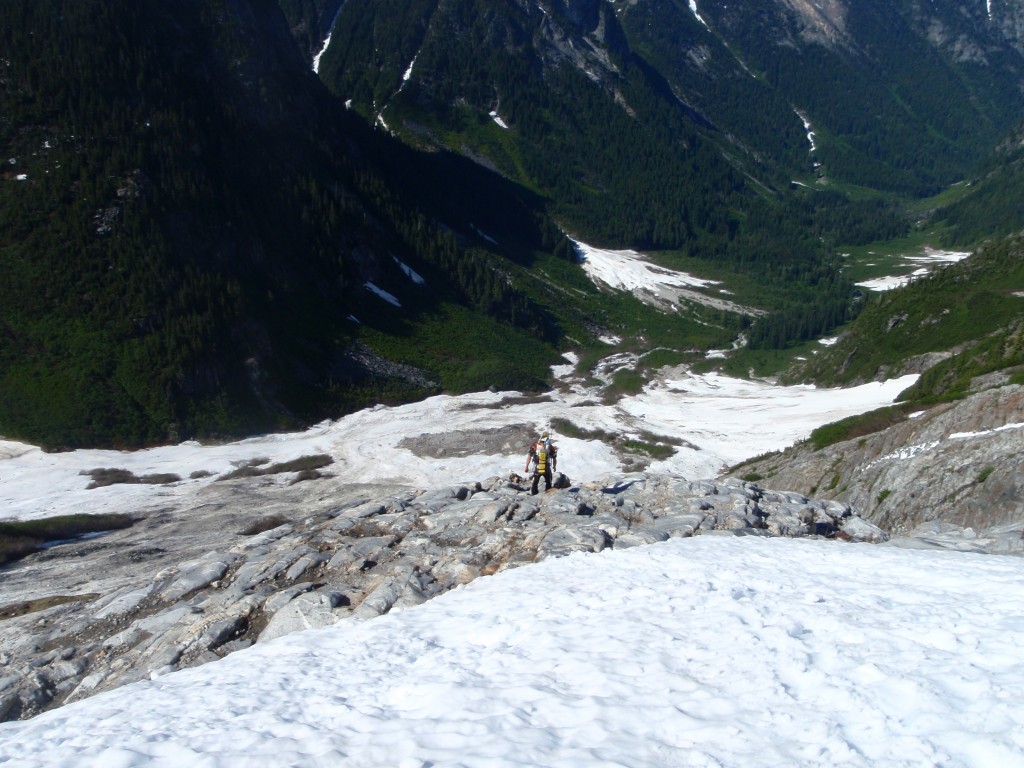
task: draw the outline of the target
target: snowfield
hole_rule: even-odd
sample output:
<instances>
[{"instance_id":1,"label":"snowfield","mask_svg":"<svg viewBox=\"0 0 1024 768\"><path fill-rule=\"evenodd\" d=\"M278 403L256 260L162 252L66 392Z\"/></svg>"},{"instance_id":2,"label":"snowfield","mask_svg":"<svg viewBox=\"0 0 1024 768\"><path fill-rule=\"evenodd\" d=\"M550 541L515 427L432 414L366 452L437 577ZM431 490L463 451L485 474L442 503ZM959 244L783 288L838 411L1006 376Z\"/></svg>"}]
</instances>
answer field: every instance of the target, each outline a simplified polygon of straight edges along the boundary
<instances>
[{"instance_id":1,"label":"snowfield","mask_svg":"<svg viewBox=\"0 0 1024 768\"><path fill-rule=\"evenodd\" d=\"M403 484L423 488L521 473L529 443L556 419L566 419L581 429L637 437L647 433L685 441L671 458L651 464L650 471L680 475L690 480L714 477L730 465L802 440L820 425L886 405L917 379L913 376L847 389L821 389L803 385L782 387L763 382L732 379L714 373L699 375L681 369L667 369L643 393L611 405L596 404L594 391L583 388L551 394L525 402L518 392L440 396L396 407L379 406L317 425L303 432L266 435L223 445L203 445L193 442L138 451L84 450L51 454L25 444L0 440L0 519L25 519L72 513L103 513L156 508L190 495L242 463L259 459L278 463L313 454L328 454L335 460L329 471L354 481ZM402 444L408 437L504 429L521 424L523 442L512 453L449 455L438 458L417 455ZM559 468L575 482L584 482L623 470L616 455L605 441L566 437L552 430L560 449ZM80 474L99 468L124 468L139 477L169 473L182 479L169 485L118 485L88 490L90 478ZM556 367L564 384L573 383L572 365Z\"/></svg>"},{"instance_id":2,"label":"snowfield","mask_svg":"<svg viewBox=\"0 0 1024 768\"><path fill-rule=\"evenodd\" d=\"M926 246L921 255L907 256L904 267L917 266L912 273L896 276L889 276L858 282L857 285L874 291L882 292L901 287L909 283L914 279L928 274L937 266L959 262L969 257L971 253L965 252L941 251Z\"/></svg>"},{"instance_id":3,"label":"snowfield","mask_svg":"<svg viewBox=\"0 0 1024 768\"><path fill-rule=\"evenodd\" d=\"M760 310L741 306L731 301L696 290L700 288L710 288L721 283L655 265L639 252L631 250L611 250L598 248L578 241L573 241L577 256L585 271L595 284L631 293L643 302L666 311L678 311L679 305L686 302L695 303L727 311L751 315L763 314ZM720 288L719 293L729 293Z\"/></svg>"},{"instance_id":4,"label":"snowfield","mask_svg":"<svg viewBox=\"0 0 1024 768\"><path fill-rule=\"evenodd\" d=\"M102 694L22 722L0 725L0 761L27 768L323 766L424 768L430 766L702 766L766 768L781 766L1024 766L1024 559L948 552L920 552L823 541L703 535L639 548L551 560L479 580L413 609L280 638L210 664Z\"/></svg>"}]
</instances>

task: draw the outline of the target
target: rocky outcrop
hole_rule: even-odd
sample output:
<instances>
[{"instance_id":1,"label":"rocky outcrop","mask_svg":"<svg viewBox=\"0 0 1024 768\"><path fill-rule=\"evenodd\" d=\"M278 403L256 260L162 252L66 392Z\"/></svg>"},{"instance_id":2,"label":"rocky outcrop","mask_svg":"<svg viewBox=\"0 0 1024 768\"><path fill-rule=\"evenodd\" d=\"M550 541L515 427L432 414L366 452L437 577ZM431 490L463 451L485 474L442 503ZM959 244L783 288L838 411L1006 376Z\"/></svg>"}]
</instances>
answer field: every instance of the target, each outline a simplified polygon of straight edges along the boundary
<instances>
[{"instance_id":1,"label":"rocky outcrop","mask_svg":"<svg viewBox=\"0 0 1024 768\"><path fill-rule=\"evenodd\" d=\"M908 533L935 521L950 529L970 529L980 536L1007 540L993 549L1013 549L1024 528L1024 474L1021 470L1024 433L1024 387L1011 385L978 392L959 402L937 405L885 430L816 450L809 443L743 466L737 472L746 477L757 476L764 483L850 504L867 520L894 534Z\"/></svg>"},{"instance_id":2,"label":"rocky outcrop","mask_svg":"<svg viewBox=\"0 0 1024 768\"><path fill-rule=\"evenodd\" d=\"M672 477L629 474L575 486L561 475L558 489L532 497L521 477L447 486L426 492L403 486L352 485L334 476L292 486L256 475L208 485L189 506L147 513L132 528L46 550L4 569L5 604L0 623L0 718L21 718L128 683L214 660L241 648L299 630L364 619L417 604L481 576L552 557L635 546L692 535L819 536L876 541L887 537L843 503L766 490L750 482L690 482ZM31 601L51 597L45 610L32 610Z\"/></svg>"}]
</instances>

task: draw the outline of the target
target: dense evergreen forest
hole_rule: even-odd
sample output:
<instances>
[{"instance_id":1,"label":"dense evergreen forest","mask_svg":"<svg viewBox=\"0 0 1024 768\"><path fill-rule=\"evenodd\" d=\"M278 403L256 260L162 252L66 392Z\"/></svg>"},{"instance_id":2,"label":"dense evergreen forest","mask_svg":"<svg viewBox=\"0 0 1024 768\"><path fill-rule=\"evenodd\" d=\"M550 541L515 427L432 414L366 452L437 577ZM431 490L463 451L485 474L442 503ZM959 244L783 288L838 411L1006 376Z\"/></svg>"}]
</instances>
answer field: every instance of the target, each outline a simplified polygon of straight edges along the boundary
<instances>
[{"instance_id":1,"label":"dense evergreen forest","mask_svg":"<svg viewBox=\"0 0 1024 768\"><path fill-rule=\"evenodd\" d=\"M381 136L329 98L303 62L273 1L242 8L211 2L59 2L7 3L1 29L0 143L7 159L0 191L0 268L5 276L0 307L0 433L56 445L137 444L203 434L231 435L296 425L369 402L470 385L453 374L428 370L411 378L370 371L349 353L360 334L386 315L363 282L408 283L403 264L432 277L432 289L411 296L411 312L438 312L449 301L492 317L496 336L524 333L544 343L556 334L554 319L506 282L491 257L453 234L469 215L498 235L514 230L521 253L544 247L553 253L560 235L538 209L500 184L480 190L480 169L456 158L421 156ZM498 383L523 386L541 381L547 354L506 365ZM443 200L421 194L415 178L442 173L462 191ZM489 353L471 348L444 354L477 360ZM468 198L448 228L439 223Z\"/></svg>"},{"instance_id":2,"label":"dense evergreen forest","mask_svg":"<svg viewBox=\"0 0 1024 768\"><path fill-rule=\"evenodd\" d=\"M967 183L969 191L958 200L935 211L934 218L949 226L946 244L957 247L969 247L980 242L1020 232L1024 227L1024 215L1021 203L1024 198L1024 125L1001 142L993 156L980 166Z\"/></svg>"}]
</instances>

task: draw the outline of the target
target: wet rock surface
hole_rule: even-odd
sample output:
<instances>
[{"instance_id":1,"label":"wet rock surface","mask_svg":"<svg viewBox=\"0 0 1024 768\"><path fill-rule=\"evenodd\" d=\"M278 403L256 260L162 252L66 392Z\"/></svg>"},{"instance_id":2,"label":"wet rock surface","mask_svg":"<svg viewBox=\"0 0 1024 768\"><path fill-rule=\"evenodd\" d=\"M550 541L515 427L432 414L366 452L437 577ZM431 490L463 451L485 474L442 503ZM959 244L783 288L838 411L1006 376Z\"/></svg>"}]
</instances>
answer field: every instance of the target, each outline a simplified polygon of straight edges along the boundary
<instances>
[{"instance_id":1,"label":"wet rock surface","mask_svg":"<svg viewBox=\"0 0 1024 768\"><path fill-rule=\"evenodd\" d=\"M0 620L0 719L18 719L137 680L212 661L244 647L300 630L365 619L418 604L479 577L551 557L629 547L694 535L822 536L855 541L885 541L889 536L843 503L764 489L754 483L699 481L637 473L620 475L574 486L563 474L556 489L533 496L525 480L517 476L449 485L427 491L396 485L359 485L329 476L295 485L282 478L249 477L207 485L181 507L142 512L134 527L89 540L64 544L15 563L2 570L5 605L51 599L51 606ZM928 545L940 545L949 530L935 530ZM502 444L505 434L485 437ZM449 450L435 444L422 450Z\"/></svg>"}]
</instances>

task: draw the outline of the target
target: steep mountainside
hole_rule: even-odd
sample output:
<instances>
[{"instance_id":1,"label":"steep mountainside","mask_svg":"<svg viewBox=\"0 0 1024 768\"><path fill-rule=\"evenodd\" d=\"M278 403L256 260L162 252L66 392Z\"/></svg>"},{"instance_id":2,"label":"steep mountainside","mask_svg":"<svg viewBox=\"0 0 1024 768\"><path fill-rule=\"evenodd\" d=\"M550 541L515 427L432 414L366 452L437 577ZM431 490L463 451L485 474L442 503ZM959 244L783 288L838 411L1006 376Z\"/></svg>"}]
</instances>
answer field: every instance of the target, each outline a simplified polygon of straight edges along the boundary
<instances>
[{"instance_id":1,"label":"steep mountainside","mask_svg":"<svg viewBox=\"0 0 1024 768\"><path fill-rule=\"evenodd\" d=\"M1024 222L1020 202L1024 197L1024 131L1018 129L997 146L995 153L971 176L969 192L956 202L942 207L933 213L934 218L950 227L947 242L955 246L969 246L985 240L1021 232Z\"/></svg>"},{"instance_id":2,"label":"steep mountainside","mask_svg":"<svg viewBox=\"0 0 1024 768\"><path fill-rule=\"evenodd\" d=\"M1021 436L1024 425L1024 263L1024 244L1019 236L992 242L964 261L917 280L872 302L832 345L795 373L831 383L884 378L907 372L920 372L917 382L899 395L896 405L815 429L808 440L782 453L759 458L734 469L736 475L777 487L838 499L855 506L869 520L889 531L908 531L927 522L932 535L944 535L947 525L984 529L1018 530L1024 515L1024 476L1020 473Z\"/></svg>"},{"instance_id":3,"label":"steep mountainside","mask_svg":"<svg viewBox=\"0 0 1024 768\"><path fill-rule=\"evenodd\" d=\"M1020 471L1020 448L1024 419L1024 386L984 388L992 382L977 381L978 391L962 400L921 411L891 427L817 449L811 440L783 453L742 465L735 473L769 486L821 496L853 505L864 518L892 533L904 533L927 523L935 535L955 526L971 528L978 533L1002 528L1019 531L1024 515L1024 476Z\"/></svg>"},{"instance_id":4,"label":"steep mountainside","mask_svg":"<svg viewBox=\"0 0 1024 768\"><path fill-rule=\"evenodd\" d=\"M972 7L945 1L926 3L888 1L809 3L798 0L778 0L772 3L697 4L699 16L706 26L692 47L709 51L699 65L673 51L650 18L629 24L632 10L623 12L624 25L651 49L656 62L677 62L672 84L684 94L703 92L702 82L720 79L719 71L729 71L734 79L752 79L775 96L773 105L760 102L760 108L780 121L786 112L795 112L815 131L813 156L829 178L875 188L925 195L963 176L1019 118L1021 57L1001 35L994 21L986 18L984 2ZM730 131L743 132L743 117L752 124L765 121L759 114L705 100L701 108ZM710 38L725 44L729 50L716 49ZM687 11L677 6L678 17Z\"/></svg>"},{"instance_id":5,"label":"steep mountainside","mask_svg":"<svg viewBox=\"0 0 1024 768\"><path fill-rule=\"evenodd\" d=\"M913 281L910 285L872 300L837 342L791 372L787 378L812 380L833 385L879 379L907 372L927 371L908 396L914 399L937 399L960 396L970 389L973 378L997 371L1018 372L1024 364L1024 245L1019 236L990 243L968 259Z\"/></svg>"},{"instance_id":6,"label":"steep mountainside","mask_svg":"<svg viewBox=\"0 0 1024 768\"><path fill-rule=\"evenodd\" d=\"M351 0L340 11L318 71L326 84L352 108L414 146L450 149L535 190L551 201L551 210L563 228L590 241L676 251L737 273L739 280L764 286L770 315L754 323L749 343L756 348L781 348L831 330L857 314L853 288L841 275L834 247L888 239L906 232L908 220L892 199L931 195L968 174L1011 131L1024 105L1024 58L996 22L1009 9L980 14L951 3L759 3L701 4L652 0L625 3L577 2L468 3L464 0Z\"/></svg>"},{"instance_id":7,"label":"steep mountainside","mask_svg":"<svg viewBox=\"0 0 1024 768\"><path fill-rule=\"evenodd\" d=\"M482 227L523 260L539 249L567 254L567 244L530 197L455 156L419 155L374 132L329 95L304 62L276 2L65 2L50 1L6 8L0 28L0 143L5 161L0 182L0 268L5 276L0 303L0 433L53 445L134 444L204 434L237 434L302 423L381 399L491 384L528 386L542 380L558 322L514 287L471 226ZM431 345L393 343L409 335L408 324L430 328ZM406 365L392 365L373 349L383 349ZM385 309L404 302L402 317Z\"/></svg>"},{"instance_id":8,"label":"steep mountainside","mask_svg":"<svg viewBox=\"0 0 1024 768\"><path fill-rule=\"evenodd\" d=\"M674 0L490 3L461 0L354 0L342 9L320 71L334 92L411 140L426 140L485 157L504 172L548 190L566 204L565 214L580 227L596 226L583 212L596 193L612 198L624 221L607 222L602 234L632 241L653 238L661 244L678 244L693 229L715 228L734 197L754 178L770 187L820 171L833 180L913 194L928 194L963 176L1019 118L1024 64L1012 26L1021 4L967 7L955 2L834 2L813 5L795 0L700 5ZM681 191L657 188L677 225L670 235L647 183L661 173L676 175ZM617 184L613 169L625 166L630 177L643 179L639 192ZM509 128L502 131L487 117L492 109ZM656 162L637 154L639 138ZM624 223L638 217L647 223L630 227ZM628 202L638 193L643 204Z\"/></svg>"},{"instance_id":9,"label":"steep mountainside","mask_svg":"<svg viewBox=\"0 0 1024 768\"><path fill-rule=\"evenodd\" d=\"M321 77L339 95L364 114L402 132L410 141L457 149L552 197L568 222L592 238L629 240L637 246L676 245L694 240L699 234L727 236L730 225L728 210L747 192L743 175L701 133L690 114L652 87L647 73L632 59L611 6L597 0L545 7L531 3L483 4L479 7L456 0L357 2L345 3L320 66Z\"/></svg>"}]
</instances>

